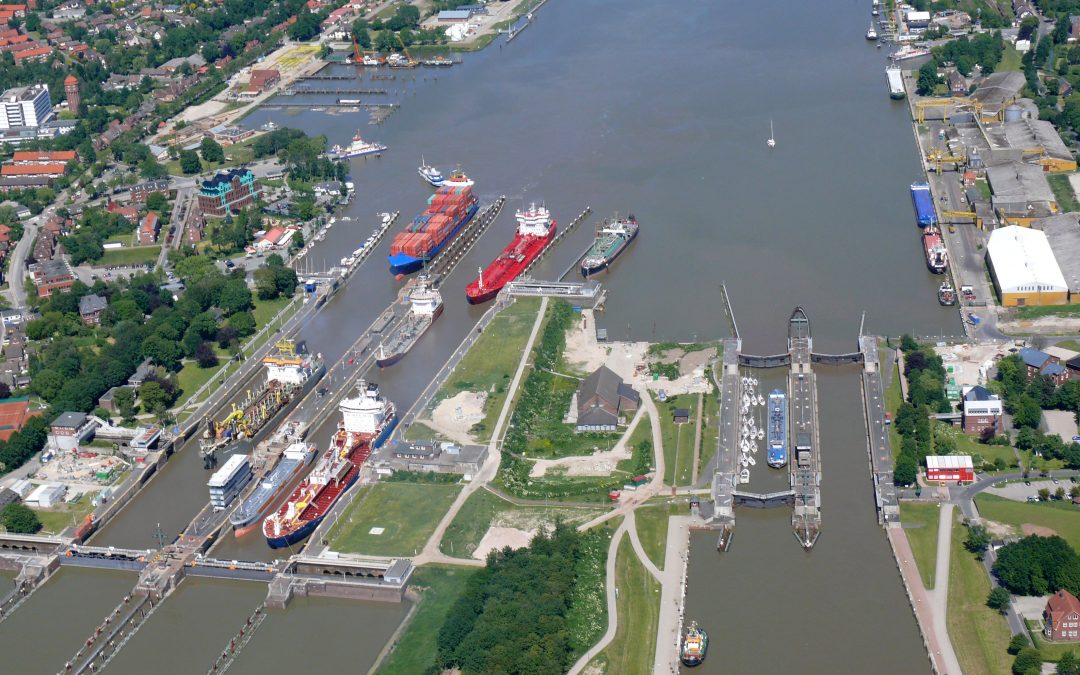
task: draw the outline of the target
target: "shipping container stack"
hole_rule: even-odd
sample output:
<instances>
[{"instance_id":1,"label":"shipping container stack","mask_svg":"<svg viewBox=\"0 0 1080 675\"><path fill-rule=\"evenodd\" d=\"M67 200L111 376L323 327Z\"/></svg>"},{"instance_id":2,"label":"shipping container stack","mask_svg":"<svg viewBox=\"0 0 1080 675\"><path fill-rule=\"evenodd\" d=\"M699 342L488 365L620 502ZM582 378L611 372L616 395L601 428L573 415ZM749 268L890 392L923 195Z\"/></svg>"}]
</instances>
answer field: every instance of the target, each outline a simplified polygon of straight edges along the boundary
<instances>
[{"instance_id":1,"label":"shipping container stack","mask_svg":"<svg viewBox=\"0 0 1080 675\"><path fill-rule=\"evenodd\" d=\"M446 239L449 237L474 200L471 187L440 187L428 202L428 207L424 213L418 216L400 232L395 236L391 246L391 255L402 253L417 258L425 258Z\"/></svg>"}]
</instances>

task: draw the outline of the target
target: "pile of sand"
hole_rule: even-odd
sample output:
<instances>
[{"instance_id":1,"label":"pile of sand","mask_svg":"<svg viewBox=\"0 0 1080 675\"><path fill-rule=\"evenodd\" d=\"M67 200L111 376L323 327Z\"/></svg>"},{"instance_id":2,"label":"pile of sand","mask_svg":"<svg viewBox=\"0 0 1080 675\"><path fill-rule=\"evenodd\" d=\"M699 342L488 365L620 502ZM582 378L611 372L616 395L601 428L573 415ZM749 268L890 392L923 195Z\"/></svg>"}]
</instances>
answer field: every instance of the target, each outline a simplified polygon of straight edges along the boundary
<instances>
[{"instance_id":1,"label":"pile of sand","mask_svg":"<svg viewBox=\"0 0 1080 675\"><path fill-rule=\"evenodd\" d=\"M472 427L484 419L484 409L487 398L487 392L479 392L463 391L452 397L441 401L432 412L430 426L438 432L457 442L465 444L473 444L477 442L469 432Z\"/></svg>"},{"instance_id":2,"label":"pile of sand","mask_svg":"<svg viewBox=\"0 0 1080 675\"><path fill-rule=\"evenodd\" d=\"M608 349L596 342L593 310L583 310L580 321L567 332L564 360L576 370L585 373L591 373L606 362L608 354Z\"/></svg>"}]
</instances>

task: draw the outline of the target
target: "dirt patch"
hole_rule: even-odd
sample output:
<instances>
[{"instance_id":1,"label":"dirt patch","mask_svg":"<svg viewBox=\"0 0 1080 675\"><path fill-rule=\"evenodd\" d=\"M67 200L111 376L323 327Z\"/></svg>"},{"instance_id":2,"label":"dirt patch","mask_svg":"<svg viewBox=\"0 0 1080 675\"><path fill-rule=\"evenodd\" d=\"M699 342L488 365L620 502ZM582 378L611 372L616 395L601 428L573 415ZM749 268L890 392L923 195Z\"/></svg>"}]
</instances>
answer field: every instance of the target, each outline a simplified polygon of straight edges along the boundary
<instances>
[{"instance_id":1,"label":"dirt patch","mask_svg":"<svg viewBox=\"0 0 1080 675\"><path fill-rule=\"evenodd\" d=\"M1028 523L1023 523L1021 527L1022 532L1025 536L1036 535L1044 537L1054 536L1058 534L1056 531L1051 528L1036 525Z\"/></svg>"},{"instance_id":2,"label":"dirt patch","mask_svg":"<svg viewBox=\"0 0 1080 675\"><path fill-rule=\"evenodd\" d=\"M631 458L631 452L623 445L610 450L597 452L591 455L567 457L554 460L536 460L530 471L530 477L542 477L549 470L564 468L566 476L608 476L616 469L617 462Z\"/></svg>"},{"instance_id":3,"label":"dirt patch","mask_svg":"<svg viewBox=\"0 0 1080 675\"><path fill-rule=\"evenodd\" d=\"M1013 533L1013 529L1009 526L996 521L984 519L983 518L982 523L986 528L991 537L995 539L1003 539L1009 536Z\"/></svg>"},{"instance_id":4,"label":"dirt patch","mask_svg":"<svg viewBox=\"0 0 1080 675\"><path fill-rule=\"evenodd\" d=\"M1080 317L1047 316L1036 319L1026 320L1022 319L1002 321L998 322L998 329L1011 334L1023 334L1027 333L1049 335L1074 334L1080 331Z\"/></svg>"},{"instance_id":5,"label":"dirt patch","mask_svg":"<svg viewBox=\"0 0 1080 675\"><path fill-rule=\"evenodd\" d=\"M480 560L486 559L488 553L494 550L500 550L508 546L513 549L517 549L527 547L536 533L537 529L525 530L513 528L492 526L486 532L473 553L473 557Z\"/></svg>"},{"instance_id":6,"label":"dirt patch","mask_svg":"<svg viewBox=\"0 0 1080 675\"><path fill-rule=\"evenodd\" d=\"M484 418L484 409L488 394L481 392L462 391L453 397L441 401L432 412L430 421L426 420L418 420L454 441L465 444L474 444L478 442L470 433L470 429Z\"/></svg>"},{"instance_id":7,"label":"dirt patch","mask_svg":"<svg viewBox=\"0 0 1080 675\"><path fill-rule=\"evenodd\" d=\"M596 342L593 310L583 310L581 314L581 320L567 332L564 358L567 364L577 371L583 373L591 373L606 362L609 350Z\"/></svg>"}]
</instances>

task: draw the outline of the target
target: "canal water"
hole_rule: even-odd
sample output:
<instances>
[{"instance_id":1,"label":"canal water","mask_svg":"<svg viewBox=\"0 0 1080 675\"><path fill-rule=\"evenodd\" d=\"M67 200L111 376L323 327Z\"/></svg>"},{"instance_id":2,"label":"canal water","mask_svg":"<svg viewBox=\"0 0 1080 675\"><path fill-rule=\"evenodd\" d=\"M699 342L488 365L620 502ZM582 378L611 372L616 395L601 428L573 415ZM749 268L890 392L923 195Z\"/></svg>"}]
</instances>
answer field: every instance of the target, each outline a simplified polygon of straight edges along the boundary
<instances>
[{"instance_id":1,"label":"canal water","mask_svg":"<svg viewBox=\"0 0 1080 675\"><path fill-rule=\"evenodd\" d=\"M532 201L544 202L562 225L590 204L595 215L554 249L534 275L557 277L587 246L600 217L633 211L643 228L638 241L601 280L611 292L602 323L614 338L691 340L720 337L727 331L718 288L726 282L748 353L783 351L787 316L797 303L810 314L817 352L852 351L863 310L871 333L935 335L959 331L956 313L936 306L936 281L925 269L907 188L920 170L906 107L888 100L883 54L861 39L869 17L862 1L830 6L782 2L681 4L582 0L551 2L539 12L536 22L510 45L495 44L450 70L419 70L392 84L363 79L362 86L387 86L403 107L380 126L367 126L367 114L256 112L243 122L254 127L271 120L344 143L357 131L390 147L382 159L352 160L356 200L308 258L308 265L329 267L367 238L381 211L401 211L403 222L422 210L430 191L415 172L422 159L447 171L461 163L484 201L507 195L507 210L442 286L447 311L407 358L387 371L371 374L404 411L485 310L465 304L463 288L512 236L514 210ZM749 672L858 670L872 662L876 671L917 672L927 665L873 510L856 378L827 374L821 378L825 527L819 546L807 556L796 546L786 511L740 511L734 550L717 558L709 534L694 538L690 610L711 628L726 671ZM115 662L115 672L132 672L167 655L201 669L266 593L262 586L188 581ZM207 473L189 446L93 544L151 547L158 522L171 539L205 502ZM401 287L385 270L388 237L342 291L300 334L313 349L336 361ZM214 551L222 557L270 559L275 556L255 534ZM54 593L35 598L38 617L68 613L71 596ZM390 620L359 604L340 609L357 627ZM245 668L272 668L282 656L267 647L244 657ZM323 629L321 621L295 621L295 644L304 644ZM9 621L0 632L14 644L28 644L36 633ZM354 658L346 650L323 652L320 667L346 667ZM123 582L99 614L115 605L131 585ZM178 649L164 637L180 634L196 649ZM798 644L800 649L763 649L772 640ZM751 485L776 480L758 466ZM770 119L774 122L777 148L766 148ZM313 437L323 444L333 419ZM355 72L351 66L331 66L327 73Z\"/></svg>"}]
</instances>

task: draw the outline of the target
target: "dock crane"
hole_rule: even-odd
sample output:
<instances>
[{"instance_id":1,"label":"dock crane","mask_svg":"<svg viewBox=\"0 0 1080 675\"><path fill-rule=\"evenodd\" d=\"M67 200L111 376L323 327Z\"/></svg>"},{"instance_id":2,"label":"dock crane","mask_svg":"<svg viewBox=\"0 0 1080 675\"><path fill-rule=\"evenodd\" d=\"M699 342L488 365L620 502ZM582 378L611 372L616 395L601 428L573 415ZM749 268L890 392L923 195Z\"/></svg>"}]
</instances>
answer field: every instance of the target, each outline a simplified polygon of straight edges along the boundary
<instances>
[{"instance_id":1,"label":"dock crane","mask_svg":"<svg viewBox=\"0 0 1080 675\"><path fill-rule=\"evenodd\" d=\"M395 37L401 46L407 60L406 66L411 68L417 66L417 61L413 59L407 48L404 43L399 33L395 33Z\"/></svg>"},{"instance_id":2,"label":"dock crane","mask_svg":"<svg viewBox=\"0 0 1080 675\"><path fill-rule=\"evenodd\" d=\"M983 105L978 99L966 98L948 97L950 98L924 98L917 101L915 105L916 109L916 119L919 124L925 123L925 117L926 109L931 108L941 108L943 111L943 120L947 122L949 115L949 109L954 108L958 109L967 108L975 112L977 117L981 112Z\"/></svg>"},{"instance_id":3,"label":"dock crane","mask_svg":"<svg viewBox=\"0 0 1080 675\"><path fill-rule=\"evenodd\" d=\"M972 220L975 226L979 229L983 229L983 220L976 212L954 211L942 211L940 214L943 219L952 217L955 218L963 218Z\"/></svg>"},{"instance_id":4,"label":"dock crane","mask_svg":"<svg viewBox=\"0 0 1080 675\"><path fill-rule=\"evenodd\" d=\"M954 164L955 170L959 171L966 163L967 159L963 152L955 154L948 154L948 152L937 148L932 148L927 154L926 158L928 162L932 162L937 173L941 173L944 164Z\"/></svg>"}]
</instances>

